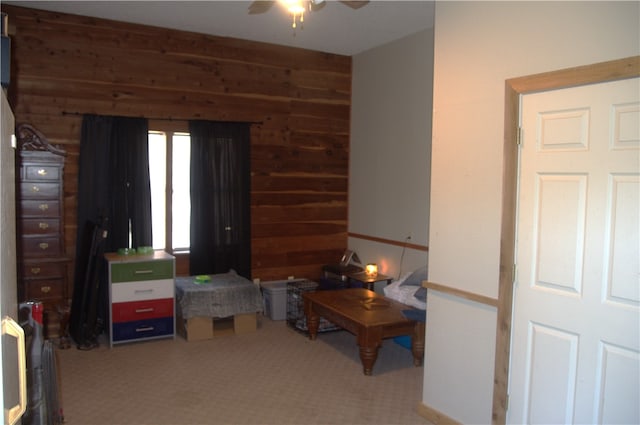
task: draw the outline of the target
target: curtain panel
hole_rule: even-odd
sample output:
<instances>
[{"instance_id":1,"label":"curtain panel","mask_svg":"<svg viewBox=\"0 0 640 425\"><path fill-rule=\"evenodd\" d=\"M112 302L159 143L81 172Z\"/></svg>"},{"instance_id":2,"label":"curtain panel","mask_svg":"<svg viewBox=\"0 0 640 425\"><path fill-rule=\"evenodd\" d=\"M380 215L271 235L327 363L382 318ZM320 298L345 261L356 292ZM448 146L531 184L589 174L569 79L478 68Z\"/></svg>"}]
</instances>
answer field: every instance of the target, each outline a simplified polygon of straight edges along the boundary
<instances>
[{"instance_id":1,"label":"curtain panel","mask_svg":"<svg viewBox=\"0 0 640 425\"><path fill-rule=\"evenodd\" d=\"M251 278L250 211L250 125L245 123L213 122L190 120L191 150L190 178L191 187L190 275L223 273L232 269L244 277Z\"/></svg>"},{"instance_id":2,"label":"curtain panel","mask_svg":"<svg viewBox=\"0 0 640 425\"><path fill-rule=\"evenodd\" d=\"M149 177L148 138L148 121L142 118L85 115L82 122L78 178L76 262L70 321L70 332L79 348L89 349L97 345L96 339L108 319L107 301L108 297L107 279L100 257L102 252L112 252L124 247L152 246L151 199Z\"/></svg>"},{"instance_id":3,"label":"curtain panel","mask_svg":"<svg viewBox=\"0 0 640 425\"><path fill-rule=\"evenodd\" d=\"M106 227L109 232L105 247L108 252L124 247L150 246L152 242L151 217L151 199L149 177L148 134L148 121L143 118L85 115L82 125L78 180L78 243L83 239L80 231L87 222L100 222L106 219ZM128 242L131 231L131 244Z\"/></svg>"}]
</instances>

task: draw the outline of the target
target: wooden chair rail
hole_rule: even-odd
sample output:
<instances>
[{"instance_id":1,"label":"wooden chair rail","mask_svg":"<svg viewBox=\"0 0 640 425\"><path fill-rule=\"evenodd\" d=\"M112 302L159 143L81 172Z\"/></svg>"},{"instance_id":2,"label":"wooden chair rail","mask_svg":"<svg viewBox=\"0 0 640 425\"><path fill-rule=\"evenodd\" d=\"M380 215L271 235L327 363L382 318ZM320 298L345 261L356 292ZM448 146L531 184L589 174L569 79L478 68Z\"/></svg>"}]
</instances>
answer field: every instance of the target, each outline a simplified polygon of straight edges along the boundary
<instances>
[{"instance_id":1,"label":"wooden chair rail","mask_svg":"<svg viewBox=\"0 0 640 425\"><path fill-rule=\"evenodd\" d=\"M498 308L498 299L485 296L466 291L440 284L432 282L427 281L423 281L422 284L423 287L441 292L463 298L476 302Z\"/></svg>"},{"instance_id":2,"label":"wooden chair rail","mask_svg":"<svg viewBox=\"0 0 640 425\"><path fill-rule=\"evenodd\" d=\"M428 252L428 246L415 244L399 241L371 236L357 233L349 232L348 235L349 237L367 240L384 244L397 246L404 247L416 250Z\"/></svg>"}]
</instances>

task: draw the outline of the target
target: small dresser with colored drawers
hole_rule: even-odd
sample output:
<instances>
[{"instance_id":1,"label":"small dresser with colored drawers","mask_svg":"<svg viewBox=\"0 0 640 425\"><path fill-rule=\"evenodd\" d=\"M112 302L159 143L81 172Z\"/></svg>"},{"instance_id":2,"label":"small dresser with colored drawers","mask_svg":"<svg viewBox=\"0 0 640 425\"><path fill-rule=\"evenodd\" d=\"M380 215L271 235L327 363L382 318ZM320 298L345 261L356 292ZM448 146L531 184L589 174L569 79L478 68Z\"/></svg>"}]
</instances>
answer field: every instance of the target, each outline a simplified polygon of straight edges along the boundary
<instances>
[{"instance_id":1,"label":"small dresser with colored drawers","mask_svg":"<svg viewBox=\"0 0 640 425\"><path fill-rule=\"evenodd\" d=\"M108 333L111 347L115 344L171 337L175 337L175 258L163 251L156 251L148 255L119 255L115 253L108 253L104 255L108 265L109 287L109 300L110 312Z\"/></svg>"}]
</instances>

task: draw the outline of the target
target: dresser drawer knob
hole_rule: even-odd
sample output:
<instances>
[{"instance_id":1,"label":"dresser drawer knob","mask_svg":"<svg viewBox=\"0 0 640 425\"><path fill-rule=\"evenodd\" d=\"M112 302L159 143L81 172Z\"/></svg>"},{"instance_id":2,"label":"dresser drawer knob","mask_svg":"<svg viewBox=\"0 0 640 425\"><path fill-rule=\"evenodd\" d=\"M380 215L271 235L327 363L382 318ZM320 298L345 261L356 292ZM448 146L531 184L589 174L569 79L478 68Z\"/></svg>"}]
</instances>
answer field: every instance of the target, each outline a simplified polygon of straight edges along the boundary
<instances>
[{"instance_id":1,"label":"dresser drawer knob","mask_svg":"<svg viewBox=\"0 0 640 425\"><path fill-rule=\"evenodd\" d=\"M39 228L43 230L45 230L49 228L49 224L45 222L40 222L39 224Z\"/></svg>"},{"instance_id":2,"label":"dresser drawer knob","mask_svg":"<svg viewBox=\"0 0 640 425\"><path fill-rule=\"evenodd\" d=\"M39 192L40 190L38 186L32 186L32 192Z\"/></svg>"},{"instance_id":3,"label":"dresser drawer knob","mask_svg":"<svg viewBox=\"0 0 640 425\"><path fill-rule=\"evenodd\" d=\"M47 170L45 169L39 169L37 172L38 175L42 176L46 176L47 174Z\"/></svg>"},{"instance_id":4,"label":"dresser drawer knob","mask_svg":"<svg viewBox=\"0 0 640 425\"><path fill-rule=\"evenodd\" d=\"M45 211L49 209L49 205L47 204L41 204L40 203L39 208L41 211Z\"/></svg>"},{"instance_id":5,"label":"dresser drawer knob","mask_svg":"<svg viewBox=\"0 0 640 425\"><path fill-rule=\"evenodd\" d=\"M44 242L43 242L39 244L39 247L43 250L47 250L49 246L49 244Z\"/></svg>"},{"instance_id":6,"label":"dresser drawer knob","mask_svg":"<svg viewBox=\"0 0 640 425\"><path fill-rule=\"evenodd\" d=\"M45 293L45 294L50 292L51 291L51 287L49 286L42 286L41 288L41 292Z\"/></svg>"},{"instance_id":7,"label":"dresser drawer knob","mask_svg":"<svg viewBox=\"0 0 640 425\"><path fill-rule=\"evenodd\" d=\"M137 270L136 269L135 274L149 274L153 273L153 270Z\"/></svg>"},{"instance_id":8,"label":"dresser drawer knob","mask_svg":"<svg viewBox=\"0 0 640 425\"><path fill-rule=\"evenodd\" d=\"M147 332L155 330L153 329L155 328L151 326L148 326L144 327L136 328L136 332Z\"/></svg>"},{"instance_id":9,"label":"dresser drawer knob","mask_svg":"<svg viewBox=\"0 0 640 425\"><path fill-rule=\"evenodd\" d=\"M36 275L40 273L41 269L38 267L32 267L31 270L32 274Z\"/></svg>"}]
</instances>

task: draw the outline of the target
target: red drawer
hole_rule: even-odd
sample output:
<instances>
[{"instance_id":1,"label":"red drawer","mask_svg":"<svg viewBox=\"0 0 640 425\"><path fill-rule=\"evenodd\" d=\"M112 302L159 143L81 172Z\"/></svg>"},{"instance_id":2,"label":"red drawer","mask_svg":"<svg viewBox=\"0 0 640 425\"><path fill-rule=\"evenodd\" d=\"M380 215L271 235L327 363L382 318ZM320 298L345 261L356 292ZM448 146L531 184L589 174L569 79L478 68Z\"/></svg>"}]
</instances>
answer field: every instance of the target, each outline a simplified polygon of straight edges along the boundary
<instances>
[{"instance_id":1,"label":"red drawer","mask_svg":"<svg viewBox=\"0 0 640 425\"><path fill-rule=\"evenodd\" d=\"M159 299L120 303L116 303L112 304L112 322L117 323L166 317L172 317L174 312L174 301L171 297L166 299Z\"/></svg>"}]
</instances>

